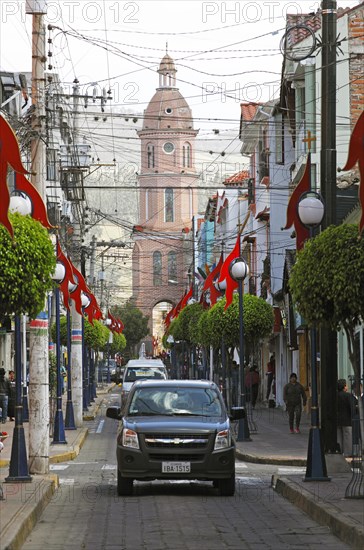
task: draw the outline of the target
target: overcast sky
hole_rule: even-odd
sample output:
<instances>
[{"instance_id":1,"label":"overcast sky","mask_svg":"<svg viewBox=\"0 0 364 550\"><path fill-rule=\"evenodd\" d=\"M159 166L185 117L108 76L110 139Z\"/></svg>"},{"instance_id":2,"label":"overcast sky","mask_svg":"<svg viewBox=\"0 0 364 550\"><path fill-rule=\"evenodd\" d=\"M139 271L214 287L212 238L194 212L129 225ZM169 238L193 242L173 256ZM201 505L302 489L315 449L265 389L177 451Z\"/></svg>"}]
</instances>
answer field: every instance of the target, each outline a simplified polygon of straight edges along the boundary
<instances>
[{"instance_id":1,"label":"overcast sky","mask_svg":"<svg viewBox=\"0 0 364 550\"><path fill-rule=\"evenodd\" d=\"M115 108L142 111L158 84L156 69L168 46L168 52L176 62L179 88L188 101L196 118L213 117L229 125L228 120L239 118L239 104L243 101L264 101L277 96L282 62L279 46L285 24L285 13L307 13L317 10L320 3L312 0L296 1L223 2L194 0L173 1L146 0L142 1L90 0L69 1L53 0L48 2L48 11L44 22L59 27L46 36L52 38L52 62L55 72L59 73L62 81L70 86L76 76L85 92L94 81L101 87L112 88ZM31 70L31 16L25 14L25 1L1 0L0 66L2 70L19 71ZM355 0L337 1L339 7L355 6L359 3Z\"/></svg>"}]
</instances>

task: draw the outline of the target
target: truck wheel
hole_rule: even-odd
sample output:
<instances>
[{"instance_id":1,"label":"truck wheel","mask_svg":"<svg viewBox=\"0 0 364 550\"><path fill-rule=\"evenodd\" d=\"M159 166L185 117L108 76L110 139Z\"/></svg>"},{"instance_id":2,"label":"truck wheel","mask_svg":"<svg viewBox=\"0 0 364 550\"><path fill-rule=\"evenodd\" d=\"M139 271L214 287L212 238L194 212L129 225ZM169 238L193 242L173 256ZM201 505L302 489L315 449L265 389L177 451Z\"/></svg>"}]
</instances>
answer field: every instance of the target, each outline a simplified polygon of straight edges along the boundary
<instances>
[{"instance_id":1,"label":"truck wheel","mask_svg":"<svg viewBox=\"0 0 364 550\"><path fill-rule=\"evenodd\" d=\"M128 496L132 495L133 491L133 479L124 477L121 475L119 470L118 469L117 480L117 492L119 496Z\"/></svg>"},{"instance_id":2,"label":"truck wheel","mask_svg":"<svg viewBox=\"0 0 364 550\"><path fill-rule=\"evenodd\" d=\"M233 473L229 478L219 479L218 482L218 487L220 496L233 496L235 492L235 473Z\"/></svg>"}]
</instances>

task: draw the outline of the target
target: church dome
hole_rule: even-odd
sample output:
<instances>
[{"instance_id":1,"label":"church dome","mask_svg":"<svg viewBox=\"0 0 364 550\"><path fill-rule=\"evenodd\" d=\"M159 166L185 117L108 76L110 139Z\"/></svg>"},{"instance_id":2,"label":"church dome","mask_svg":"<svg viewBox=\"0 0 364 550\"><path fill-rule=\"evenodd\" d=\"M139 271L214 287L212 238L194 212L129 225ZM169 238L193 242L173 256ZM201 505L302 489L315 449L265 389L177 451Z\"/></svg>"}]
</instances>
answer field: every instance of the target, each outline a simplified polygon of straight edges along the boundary
<instances>
[{"instance_id":1,"label":"church dome","mask_svg":"<svg viewBox=\"0 0 364 550\"><path fill-rule=\"evenodd\" d=\"M181 94L178 89L165 88L157 90L144 113L144 117L143 130L193 130L193 123L192 112L183 96Z\"/></svg>"},{"instance_id":2,"label":"church dome","mask_svg":"<svg viewBox=\"0 0 364 550\"><path fill-rule=\"evenodd\" d=\"M176 86L176 68L173 60L166 52L160 63L158 71L159 75L159 86L156 91L144 113L143 131L158 130L193 130L193 123L192 112L184 98Z\"/></svg>"}]
</instances>

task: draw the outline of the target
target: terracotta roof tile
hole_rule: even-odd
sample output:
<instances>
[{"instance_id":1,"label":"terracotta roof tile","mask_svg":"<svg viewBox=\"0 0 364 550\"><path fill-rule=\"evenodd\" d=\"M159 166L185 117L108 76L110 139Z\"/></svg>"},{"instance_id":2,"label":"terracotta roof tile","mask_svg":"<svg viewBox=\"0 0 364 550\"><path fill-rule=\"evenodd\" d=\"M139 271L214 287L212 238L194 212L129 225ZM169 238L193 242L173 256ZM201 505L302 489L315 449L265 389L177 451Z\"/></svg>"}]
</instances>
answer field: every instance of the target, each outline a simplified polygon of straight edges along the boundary
<instances>
[{"instance_id":1,"label":"terracotta roof tile","mask_svg":"<svg viewBox=\"0 0 364 550\"><path fill-rule=\"evenodd\" d=\"M242 102L241 107L241 113L242 119L245 123L246 122L253 120L259 107L263 104L259 103L247 103L243 104Z\"/></svg>"},{"instance_id":2,"label":"terracotta roof tile","mask_svg":"<svg viewBox=\"0 0 364 550\"><path fill-rule=\"evenodd\" d=\"M243 170L225 179L223 182L224 185L239 185L243 183L248 179L250 178L250 174L248 170Z\"/></svg>"}]
</instances>

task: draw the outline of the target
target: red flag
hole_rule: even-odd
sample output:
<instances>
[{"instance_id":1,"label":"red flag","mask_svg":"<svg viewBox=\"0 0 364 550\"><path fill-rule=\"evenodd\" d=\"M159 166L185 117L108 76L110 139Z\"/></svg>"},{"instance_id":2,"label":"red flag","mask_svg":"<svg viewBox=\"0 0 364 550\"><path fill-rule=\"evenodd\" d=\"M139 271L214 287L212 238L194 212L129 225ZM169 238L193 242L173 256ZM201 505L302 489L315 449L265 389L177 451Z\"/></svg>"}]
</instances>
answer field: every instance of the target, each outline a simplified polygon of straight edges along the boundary
<instances>
[{"instance_id":1,"label":"red flag","mask_svg":"<svg viewBox=\"0 0 364 550\"><path fill-rule=\"evenodd\" d=\"M218 277L223 263L223 254L221 253L219 261L215 268L211 271L205 280L202 291L203 292L209 289L213 283L216 277Z\"/></svg>"},{"instance_id":2,"label":"red flag","mask_svg":"<svg viewBox=\"0 0 364 550\"><path fill-rule=\"evenodd\" d=\"M69 290L68 286L69 282L72 284L76 284L73 275L72 264L68 259L63 252L59 243L58 238L56 243L57 253L57 260L64 265L65 269L65 276L64 280L60 284L60 289L63 295L63 302L65 307L69 310Z\"/></svg>"},{"instance_id":3,"label":"red flag","mask_svg":"<svg viewBox=\"0 0 364 550\"><path fill-rule=\"evenodd\" d=\"M77 312L81 315L83 315L82 306L82 297L81 292L85 292L89 297L91 293L87 286L87 285L83 276L77 268L71 263L72 269L77 286L75 290L71 293L70 297L75 303L75 307Z\"/></svg>"},{"instance_id":4,"label":"red flag","mask_svg":"<svg viewBox=\"0 0 364 550\"><path fill-rule=\"evenodd\" d=\"M186 306L189 299L192 298L193 294L193 284L191 284L191 286L189 290L185 295L183 299L181 304L180 311L182 311Z\"/></svg>"},{"instance_id":5,"label":"red flag","mask_svg":"<svg viewBox=\"0 0 364 550\"><path fill-rule=\"evenodd\" d=\"M359 224L359 232L362 232L364 225L364 112L363 110L357 121L353 130L350 140L348 158L343 170L344 171L352 169L357 161L358 162L360 175L359 194L359 199L361 206L361 218Z\"/></svg>"},{"instance_id":6,"label":"red flag","mask_svg":"<svg viewBox=\"0 0 364 550\"><path fill-rule=\"evenodd\" d=\"M164 323L166 327L166 329L168 329L171 322L172 312L173 314L173 307L168 313L165 318Z\"/></svg>"},{"instance_id":7,"label":"red flag","mask_svg":"<svg viewBox=\"0 0 364 550\"><path fill-rule=\"evenodd\" d=\"M226 288L225 292L226 302L224 309L226 310L230 305L232 301L233 295L233 291L238 287L238 283L231 277L229 269L231 262L236 258L240 256L240 233L238 233L237 239L234 247L232 251L229 255L225 260L221 268L220 275L218 281L219 282L226 280Z\"/></svg>"},{"instance_id":8,"label":"red flag","mask_svg":"<svg viewBox=\"0 0 364 550\"><path fill-rule=\"evenodd\" d=\"M24 167L21 160L19 145L17 138L11 127L4 118L0 115L0 199L0 223L5 226L12 237L13 235L13 229L8 217L8 212L10 200L10 196L7 181L7 176L8 164L12 167L14 171L24 174L29 173Z\"/></svg>"},{"instance_id":9,"label":"red flag","mask_svg":"<svg viewBox=\"0 0 364 550\"><path fill-rule=\"evenodd\" d=\"M90 299L90 304L86 307L84 308L84 312L86 313L88 317L88 321L93 325L93 320L95 319L97 320L103 317L102 313L99 307L96 299L94 295L89 291L88 290L87 295Z\"/></svg>"},{"instance_id":10,"label":"red flag","mask_svg":"<svg viewBox=\"0 0 364 550\"><path fill-rule=\"evenodd\" d=\"M185 294L184 294L173 310L173 316L172 314L173 319L177 318L180 312L181 308L182 302L185 296Z\"/></svg>"},{"instance_id":11,"label":"red flag","mask_svg":"<svg viewBox=\"0 0 364 550\"><path fill-rule=\"evenodd\" d=\"M45 205L41 196L37 190L27 178L22 174L16 174L15 179L15 186L17 190L25 193L29 198L31 202L32 206L32 215L33 219L38 220L45 228L49 229L53 227L49 222Z\"/></svg>"},{"instance_id":12,"label":"red flag","mask_svg":"<svg viewBox=\"0 0 364 550\"><path fill-rule=\"evenodd\" d=\"M282 229L287 229L294 225L296 234L296 246L297 250L301 249L304 243L309 237L309 231L301 222L298 215L298 203L302 194L310 190L311 188L311 155L309 152L304 173L301 179L297 185L290 198L287 209L287 219L286 226Z\"/></svg>"},{"instance_id":13,"label":"red flag","mask_svg":"<svg viewBox=\"0 0 364 550\"><path fill-rule=\"evenodd\" d=\"M213 284L211 284L210 289L210 306L214 305L217 301L217 300L223 293L217 289L215 285Z\"/></svg>"},{"instance_id":14,"label":"red flag","mask_svg":"<svg viewBox=\"0 0 364 550\"><path fill-rule=\"evenodd\" d=\"M123 323L120 319L117 319L118 325L118 332L120 335L123 331L125 327Z\"/></svg>"},{"instance_id":15,"label":"red flag","mask_svg":"<svg viewBox=\"0 0 364 550\"><path fill-rule=\"evenodd\" d=\"M121 320L115 317L108 311L108 319L112 320L111 321L111 324L107 327L113 332L117 332L115 333L121 334L124 328L124 325Z\"/></svg>"}]
</instances>

